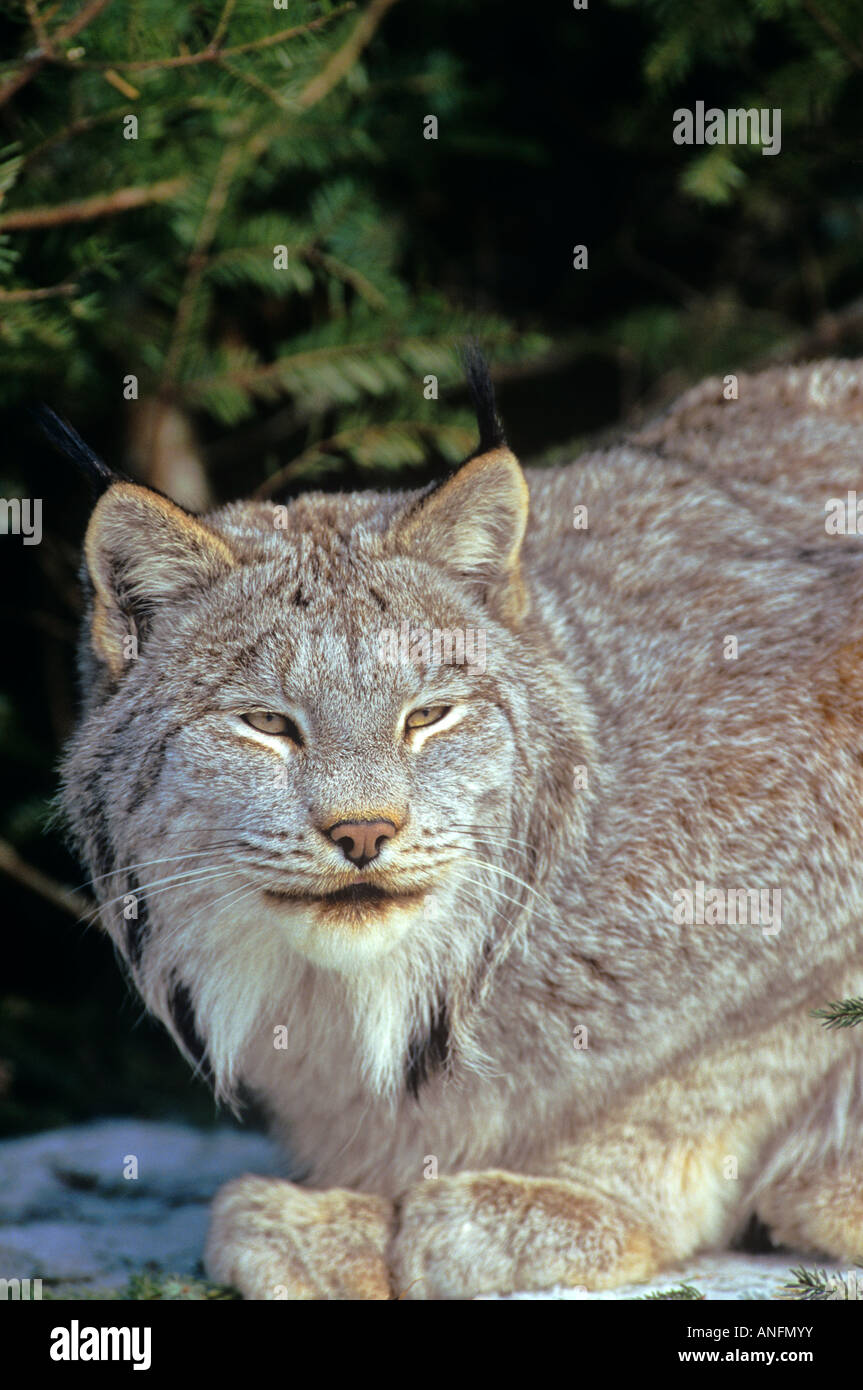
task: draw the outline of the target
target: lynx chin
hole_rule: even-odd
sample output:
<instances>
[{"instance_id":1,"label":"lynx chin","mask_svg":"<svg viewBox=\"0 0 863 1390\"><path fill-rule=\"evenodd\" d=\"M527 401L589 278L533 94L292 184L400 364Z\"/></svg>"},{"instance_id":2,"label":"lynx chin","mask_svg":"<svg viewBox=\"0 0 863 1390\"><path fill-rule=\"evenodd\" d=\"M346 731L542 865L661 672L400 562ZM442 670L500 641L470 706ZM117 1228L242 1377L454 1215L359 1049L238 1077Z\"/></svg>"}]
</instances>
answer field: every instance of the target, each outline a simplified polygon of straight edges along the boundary
<instances>
[{"instance_id":1,"label":"lynx chin","mask_svg":"<svg viewBox=\"0 0 863 1390\"><path fill-rule=\"evenodd\" d=\"M255 1095L286 1144L286 1178L239 1177L216 1196L206 1254L209 1273L255 1299L446 1298L560 1286L608 1289L673 1266L697 1250L725 1247L757 1214L777 1242L851 1263L863 1261L863 1030L823 1030L809 1009L863 990L863 541L824 532L825 501L860 487L863 462L863 364L839 363L739 377L739 399L723 400L722 379L708 380L647 428L565 467L523 471L503 440L485 364L474 355L468 366L479 418L479 449L451 478L418 492L303 495L285 506L239 501L201 517L114 473L57 421L65 448L101 486L85 540L86 628L81 650L82 717L63 764L64 810L100 901L101 919L142 999L227 1105ZM725 895L765 889L781 894L781 933L723 921L698 929L673 921L674 892L701 883ZM459 643L380 645L380 633L482 634L482 660L458 659ZM585 507L590 528L573 529L574 507ZM737 637L737 660L722 656L727 633Z\"/></svg>"}]
</instances>

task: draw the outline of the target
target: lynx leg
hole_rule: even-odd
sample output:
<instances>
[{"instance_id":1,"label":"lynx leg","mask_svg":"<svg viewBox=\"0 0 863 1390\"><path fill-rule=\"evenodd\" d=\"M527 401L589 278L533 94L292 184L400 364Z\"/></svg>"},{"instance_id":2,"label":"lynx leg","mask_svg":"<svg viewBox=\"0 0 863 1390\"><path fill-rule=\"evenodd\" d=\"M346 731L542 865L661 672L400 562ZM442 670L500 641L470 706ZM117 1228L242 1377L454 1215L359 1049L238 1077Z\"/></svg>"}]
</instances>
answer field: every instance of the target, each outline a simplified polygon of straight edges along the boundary
<instances>
[{"instance_id":1,"label":"lynx leg","mask_svg":"<svg viewBox=\"0 0 863 1390\"><path fill-rule=\"evenodd\" d=\"M743 1213L738 1168L744 1181L756 1164L770 1117L698 1108L699 1130L691 1132L692 1115L673 1115L674 1084L662 1080L620 1116L594 1128L579 1144L559 1150L529 1176L494 1171L431 1179L411 1188L397 1204L398 1229L390 1253L394 1283L411 1297L467 1297L477 1293L539 1290L559 1286L602 1290L645 1280L702 1250L726 1246Z\"/></svg>"},{"instance_id":2,"label":"lynx leg","mask_svg":"<svg viewBox=\"0 0 863 1390\"><path fill-rule=\"evenodd\" d=\"M863 1055L857 1050L852 1056L844 1059L822 1083L811 1106L778 1141L759 1178L753 1205L770 1230L774 1240L793 1248L814 1252L852 1263L863 1261Z\"/></svg>"},{"instance_id":3,"label":"lynx leg","mask_svg":"<svg viewBox=\"0 0 863 1390\"><path fill-rule=\"evenodd\" d=\"M863 1263L863 1156L855 1166L845 1166L839 1161L825 1163L822 1167L787 1176L776 1184L759 1203L759 1216L770 1228L772 1237L777 1243L851 1264Z\"/></svg>"},{"instance_id":4,"label":"lynx leg","mask_svg":"<svg viewBox=\"0 0 863 1390\"><path fill-rule=\"evenodd\" d=\"M395 1287L411 1299L467 1298L485 1292L542 1290L557 1286L605 1288L650 1277L669 1259L657 1234L628 1205L565 1180L547 1177L536 1178L489 1170L431 1180L411 1188L398 1203L399 1227L391 1248L390 1257Z\"/></svg>"},{"instance_id":5,"label":"lynx leg","mask_svg":"<svg viewBox=\"0 0 863 1390\"><path fill-rule=\"evenodd\" d=\"M224 1186L214 1200L205 1258L210 1278L237 1287L247 1299L334 1300L384 1300L392 1297L384 1256L392 1225L392 1205L383 1198L336 1189L325 1191L304 1190L285 1180L244 1176Z\"/></svg>"}]
</instances>

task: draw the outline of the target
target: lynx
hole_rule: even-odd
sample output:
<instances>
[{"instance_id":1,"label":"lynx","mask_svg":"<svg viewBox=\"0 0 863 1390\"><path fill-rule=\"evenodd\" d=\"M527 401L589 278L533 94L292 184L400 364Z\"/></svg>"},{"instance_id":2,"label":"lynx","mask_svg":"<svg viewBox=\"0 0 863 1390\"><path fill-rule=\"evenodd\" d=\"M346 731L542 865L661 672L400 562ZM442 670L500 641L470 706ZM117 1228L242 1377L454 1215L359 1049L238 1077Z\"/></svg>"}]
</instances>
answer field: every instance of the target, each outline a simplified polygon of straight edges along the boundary
<instances>
[{"instance_id":1,"label":"lynx","mask_svg":"<svg viewBox=\"0 0 863 1390\"><path fill-rule=\"evenodd\" d=\"M427 489L232 503L201 517L110 471L73 439L68 447L102 484L84 544L89 610L81 659L83 715L64 762L64 805L110 933L144 1002L228 1106L256 1096L288 1149L291 1179L244 1175L217 1194L206 1253L208 1272L253 1299L438 1299L562 1287L606 1290L671 1268L699 1250L724 1248L757 1216L778 1243L852 1262L863 1259L863 1030L827 1031L809 1016L813 1006L863 992L863 547L857 537L827 534L824 506L859 485L863 443L863 364L837 363L741 376L735 401L710 379L624 442L563 467L523 471L504 441L484 367L472 362L480 448L451 478ZM709 910L709 893L781 902L780 930ZM381 643L381 633L482 633L483 662L457 660L458 644ZM675 916L675 904L700 890L703 911Z\"/></svg>"}]
</instances>

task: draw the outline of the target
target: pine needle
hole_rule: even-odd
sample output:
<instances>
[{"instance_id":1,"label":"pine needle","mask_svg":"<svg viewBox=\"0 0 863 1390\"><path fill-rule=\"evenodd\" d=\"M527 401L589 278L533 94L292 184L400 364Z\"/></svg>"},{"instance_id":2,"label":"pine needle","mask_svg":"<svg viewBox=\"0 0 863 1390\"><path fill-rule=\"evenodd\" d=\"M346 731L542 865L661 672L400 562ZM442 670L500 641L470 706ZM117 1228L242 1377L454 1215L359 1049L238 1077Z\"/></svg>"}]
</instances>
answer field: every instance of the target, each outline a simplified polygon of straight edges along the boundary
<instances>
[{"instance_id":1,"label":"pine needle","mask_svg":"<svg viewBox=\"0 0 863 1390\"><path fill-rule=\"evenodd\" d=\"M783 1286L778 1296L789 1300L812 1301L855 1301L863 1298L863 1276L858 1276L855 1270L845 1274L829 1274L823 1269L808 1269L801 1266L790 1270L792 1278Z\"/></svg>"},{"instance_id":2,"label":"pine needle","mask_svg":"<svg viewBox=\"0 0 863 1390\"><path fill-rule=\"evenodd\" d=\"M832 1002L821 1008L810 1011L812 1016L821 1020L826 1028L832 1029L853 1027L863 1022L863 996L839 1001Z\"/></svg>"},{"instance_id":3,"label":"pine needle","mask_svg":"<svg viewBox=\"0 0 863 1390\"><path fill-rule=\"evenodd\" d=\"M655 1301L670 1300L681 1301L685 1300L692 1301L702 1301L706 1300L706 1295L690 1284L683 1283L666 1290L655 1291L639 1297L639 1301Z\"/></svg>"}]
</instances>

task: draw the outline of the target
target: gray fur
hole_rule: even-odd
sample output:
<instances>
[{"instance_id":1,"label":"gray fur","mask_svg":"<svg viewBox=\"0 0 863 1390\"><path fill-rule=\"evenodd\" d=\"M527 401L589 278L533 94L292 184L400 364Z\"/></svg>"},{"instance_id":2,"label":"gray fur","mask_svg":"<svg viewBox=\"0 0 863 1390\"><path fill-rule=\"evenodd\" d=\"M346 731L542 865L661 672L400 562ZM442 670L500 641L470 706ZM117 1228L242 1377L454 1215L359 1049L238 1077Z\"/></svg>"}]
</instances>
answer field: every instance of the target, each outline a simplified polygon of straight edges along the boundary
<instances>
[{"instance_id":1,"label":"gray fur","mask_svg":"<svg viewBox=\"0 0 863 1390\"><path fill-rule=\"evenodd\" d=\"M863 993L863 551L859 538L825 535L824 503L863 482L863 367L842 363L740 378L740 400L724 401L720 381L708 381L640 435L561 469L529 472L530 522L520 551L518 466L500 445L435 494L303 495L282 516L268 503L236 503L194 523L223 543L216 551L195 531L183 577L172 566L183 540L148 534L136 498L111 488L95 513L87 546L97 606L83 719L64 762L64 804L102 904L102 923L126 957L137 990L191 1058L191 1032L177 1023L177 997L187 1001L218 1094L231 1101L243 1083L262 1098L313 1188L345 1188L356 1230L358 1194L370 1194L357 1266L379 1259L395 1289L425 1280L415 1297L564 1282L609 1286L730 1238L761 1203L776 1231L809 1229L812 1247L863 1256L860 1102L856 1084L862 1036L822 1033L806 1010L844 993ZM319 830L329 820L385 816L404 824L374 867L386 884L422 896L380 918L338 922L264 897L265 886L331 892L356 872ZM272 1192L274 1234L261 1235L267 1192L229 1193L216 1215L209 1265L257 1298L279 1281L266 1254L295 1211L285 1183ZM674 926L672 896L698 879L720 888L781 888L782 928ZM405 621L415 628L484 630L486 670L381 663L378 634ZM807 1225L786 1193L826 1165L859 1175L846 1224ZM296 715L307 741L284 752L231 726L223 711L244 706ZM396 732L405 708L460 702L464 717L414 748ZM137 875L147 928L130 935L122 900ZM118 664L122 631L142 633L138 659ZM322 1255L316 1294L334 1298ZM573 528L575 506L588 506L589 529ZM722 1177L729 1154L739 1160L740 1180ZM738 637L738 659L724 659L725 636ZM573 1028L586 1027L589 1046L574 1050ZM428 1156L438 1160L438 1182L423 1179ZM509 1193L522 1191L520 1226Z\"/></svg>"}]
</instances>

